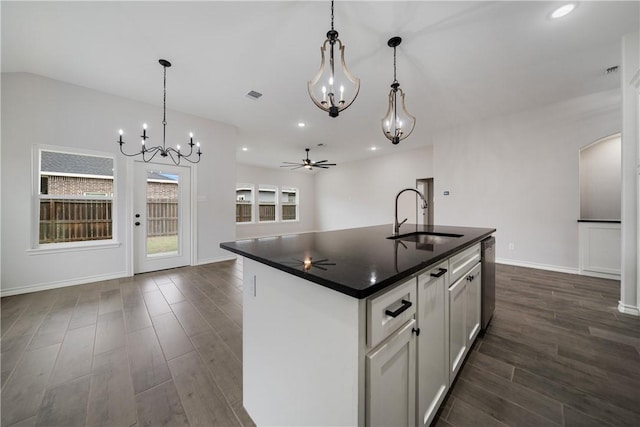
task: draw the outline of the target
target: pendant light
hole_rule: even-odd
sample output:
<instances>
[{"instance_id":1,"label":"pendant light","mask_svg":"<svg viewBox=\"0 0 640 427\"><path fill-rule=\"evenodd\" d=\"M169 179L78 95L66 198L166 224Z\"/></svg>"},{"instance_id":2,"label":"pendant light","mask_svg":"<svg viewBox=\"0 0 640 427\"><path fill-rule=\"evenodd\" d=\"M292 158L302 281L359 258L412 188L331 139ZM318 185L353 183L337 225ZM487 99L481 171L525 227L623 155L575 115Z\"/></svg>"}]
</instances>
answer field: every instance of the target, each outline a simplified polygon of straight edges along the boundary
<instances>
[{"instance_id":1,"label":"pendant light","mask_svg":"<svg viewBox=\"0 0 640 427\"><path fill-rule=\"evenodd\" d=\"M147 148L146 141L149 137L147 134L147 124L143 123L143 133L141 136L141 148L139 152L132 154L128 154L123 151L123 146L125 143L123 140L123 130L119 129L119 144L121 153L129 157L140 156L144 162L150 162L158 153L162 157L169 157L178 166L183 159L191 163L198 163L201 157L200 142L193 143L193 134L189 132L189 142L186 144L191 148L187 154L180 151L180 144L175 147L166 147L166 127L167 123L166 118L166 69L172 66L170 62L164 59L160 59L158 63L163 67L164 79L163 110L163 133L162 146L158 146ZM197 153L192 152L194 145L197 146ZM197 159L189 157L193 154L197 154Z\"/></svg>"},{"instance_id":2,"label":"pendant light","mask_svg":"<svg viewBox=\"0 0 640 427\"><path fill-rule=\"evenodd\" d=\"M413 130L415 125L416 118L408 113L405 106L405 95L396 77L396 49L400 44L402 39L396 36L389 39L388 46L393 48L394 56L394 78L389 95L389 99L388 110L385 116L381 121L383 133L394 145L398 143L409 136Z\"/></svg>"},{"instance_id":3,"label":"pendant light","mask_svg":"<svg viewBox=\"0 0 640 427\"><path fill-rule=\"evenodd\" d=\"M360 80L352 75L347 68L344 57L345 47L338 37L338 33L334 28L334 2L331 0L331 28L327 33L327 37L321 48L321 62L319 70L313 79L308 82L308 92L314 104L324 111L328 112L330 117L337 117L339 113L349 107L357 97L360 86ZM335 55L339 55L339 67L335 63ZM335 48L339 52L334 52Z\"/></svg>"}]
</instances>

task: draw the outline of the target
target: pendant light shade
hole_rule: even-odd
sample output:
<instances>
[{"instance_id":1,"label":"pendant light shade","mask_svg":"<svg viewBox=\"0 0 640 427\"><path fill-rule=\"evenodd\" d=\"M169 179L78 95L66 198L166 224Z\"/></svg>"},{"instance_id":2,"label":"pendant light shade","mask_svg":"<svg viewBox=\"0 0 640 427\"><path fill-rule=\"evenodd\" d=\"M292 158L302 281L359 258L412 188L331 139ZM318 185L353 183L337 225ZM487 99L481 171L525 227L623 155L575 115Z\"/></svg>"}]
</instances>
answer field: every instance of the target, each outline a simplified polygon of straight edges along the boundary
<instances>
[{"instance_id":1,"label":"pendant light shade","mask_svg":"<svg viewBox=\"0 0 640 427\"><path fill-rule=\"evenodd\" d=\"M321 62L320 67L313 79L308 82L308 92L314 104L324 111L328 112L330 117L336 117L353 103L359 93L360 83L359 78L353 76L346 67L344 56L345 47L339 39L338 33L334 28L333 0L331 6L331 29L327 33L327 37L321 48Z\"/></svg>"},{"instance_id":2,"label":"pendant light shade","mask_svg":"<svg viewBox=\"0 0 640 427\"><path fill-rule=\"evenodd\" d=\"M394 52L394 80L391 85L391 89L389 93L388 108L387 112L381 121L382 129L384 134L394 145L406 138L411 134L415 126L416 119L406 110L405 101L405 95L396 77L396 49L403 39L397 36L392 38L388 42L388 46L393 48Z\"/></svg>"}]
</instances>

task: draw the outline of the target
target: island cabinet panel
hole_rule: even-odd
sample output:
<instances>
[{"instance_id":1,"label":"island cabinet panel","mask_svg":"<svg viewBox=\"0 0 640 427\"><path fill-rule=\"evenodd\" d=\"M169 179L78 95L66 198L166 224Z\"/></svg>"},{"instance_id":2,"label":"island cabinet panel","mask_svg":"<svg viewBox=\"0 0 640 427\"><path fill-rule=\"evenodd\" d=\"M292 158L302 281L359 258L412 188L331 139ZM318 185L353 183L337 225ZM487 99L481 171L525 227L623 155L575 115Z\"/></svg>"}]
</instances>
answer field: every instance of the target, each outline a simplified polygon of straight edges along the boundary
<instances>
[{"instance_id":1,"label":"island cabinet panel","mask_svg":"<svg viewBox=\"0 0 640 427\"><path fill-rule=\"evenodd\" d=\"M414 329L416 321L412 318L399 329L366 356L366 372L367 376L366 399L367 426L376 427L399 426L413 426L415 422L415 387L416 379L415 372L416 354Z\"/></svg>"},{"instance_id":2,"label":"island cabinet panel","mask_svg":"<svg viewBox=\"0 0 640 427\"><path fill-rule=\"evenodd\" d=\"M467 274L466 297L466 321L467 347L470 348L480 330L481 316L481 264L477 263L473 269Z\"/></svg>"},{"instance_id":3,"label":"island cabinet panel","mask_svg":"<svg viewBox=\"0 0 640 427\"><path fill-rule=\"evenodd\" d=\"M449 362L450 373L449 371L450 384L452 383L464 359L467 349L466 318L465 306L466 296L466 280L463 276L448 289L450 323L449 348Z\"/></svg>"},{"instance_id":4,"label":"island cabinet panel","mask_svg":"<svg viewBox=\"0 0 640 427\"><path fill-rule=\"evenodd\" d=\"M476 245L454 256L450 259L450 265L457 265L455 275L450 276L458 278L451 285L448 290L449 308L449 383L452 384L469 350L476 338L480 330L481 312L481 265L478 256L480 249L480 245ZM464 270L459 266L465 266Z\"/></svg>"},{"instance_id":5,"label":"island cabinet panel","mask_svg":"<svg viewBox=\"0 0 640 427\"><path fill-rule=\"evenodd\" d=\"M418 385L416 426L429 426L445 396L449 385L449 354L448 350L449 334L448 296L447 292L449 283L448 262L445 261L419 275L417 281L418 291L417 324L420 334L417 338L417 377Z\"/></svg>"},{"instance_id":6,"label":"island cabinet panel","mask_svg":"<svg viewBox=\"0 0 640 427\"><path fill-rule=\"evenodd\" d=\"M364 300L359 300L251 260L244 259L243 279L243 405L258 426L346 425L351 426L364 425L364 369L365 311Z\"/></svg>"}]
</instances>

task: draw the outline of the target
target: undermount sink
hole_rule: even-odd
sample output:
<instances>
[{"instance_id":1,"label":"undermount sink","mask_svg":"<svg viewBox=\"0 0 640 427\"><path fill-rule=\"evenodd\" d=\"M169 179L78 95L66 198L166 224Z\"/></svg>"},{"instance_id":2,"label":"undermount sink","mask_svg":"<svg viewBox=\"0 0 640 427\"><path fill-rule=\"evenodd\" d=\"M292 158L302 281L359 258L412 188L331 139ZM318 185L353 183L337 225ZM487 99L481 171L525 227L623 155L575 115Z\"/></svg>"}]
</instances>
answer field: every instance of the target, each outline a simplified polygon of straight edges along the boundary
<instances>
[{"instance_id":1,"label":"undermount sink","mask_svg":"<svg viewBox=\"0 0 640 427\"><path fill-rule=\"evenodd\" d=\"M399 240L419 243L430 244L441 244L450 242L450 241L464 236L461 234L442 233L432 232L418 231L416 232L406 233L387 237L387 239Z\"/></svg>"}]
</instances>

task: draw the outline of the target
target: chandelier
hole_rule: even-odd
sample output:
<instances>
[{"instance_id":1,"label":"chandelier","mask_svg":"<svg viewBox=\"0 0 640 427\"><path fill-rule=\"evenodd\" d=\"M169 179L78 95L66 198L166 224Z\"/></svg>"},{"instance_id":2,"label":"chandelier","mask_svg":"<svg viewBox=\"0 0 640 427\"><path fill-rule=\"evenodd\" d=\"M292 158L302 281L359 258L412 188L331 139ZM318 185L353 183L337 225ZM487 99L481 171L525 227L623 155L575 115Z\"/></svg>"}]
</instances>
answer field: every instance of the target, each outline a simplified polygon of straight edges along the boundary
<instances>
[{"instance_id":1,"label":"chandelier","mask_svg":"<svg viewBox=\"0 0 640 427\"><path fill-rule=\"evenodd\" d=\"M405 106L405 95L396 77L396 49L400 44L402 39L396 36L389 39L388 46L393 48L394 56L394 78L389 95L389 101L388 110L385 116L381 121L383 133L394 145L398 143L409 136L413 130L415 125L416 118L408 113Z\"/></svg>"},{"instance_id":2,"label":"chandelier","mask_svg":"<svg viewBox=\"0 0 640 427\"><path fill-rule=\"evenodd\" d=\"M163 128L163 133L162 146L156 146L148 148L145 141L150 137L147 134L147 124L143 123L143 132L141 136L141 148L139 152L132 154L128 154L123 151L123 146L125 143L123 140L123 130L119 129L119 144L121 153L128 157L132 157L141 155L144 162L149 162L158 154L164 158L169 157L178 166L183 159L191 163L198 163L201 157L200 142L193 143L193 134L189 132L189 141L187 144L189 147L189 154L181 152L180 145L176 145L176 148L170 147L166 148L166 127L167 123L166 118L166 69L172 66L170 62L164 59L160 59L159 63L163 66L164 80L163 111L163 118L162 122ZM197 152L193 153L193 146L197 146ZM197 154L197 159L191 158L192 154Z\"/></svg>"},{"instance_id":3,"label":"chandelier","mask_svg":"<svg viewBox=\"0 0 640 427\"><path fill-rule=\"evenodd\" d=\"M328 112L330 117L337 117L339 113L349 107L358 95L360 84L359 78L353 76L349 71L346 66L344 58L344 51L345 47L339 39L338 33L334 28L334 2L331 0L331 29L327 33L327 37L321 48L321 62L319 70L313 79L308 82L308 92L314 104L324 111ZM339 68L336 69L335 65L334 48L338 49L340 57L340 61ZM328 55L328 63L324 60ZM348 97L349 98L345 98L345 91Z\"/></svg>"}]
</instances>

